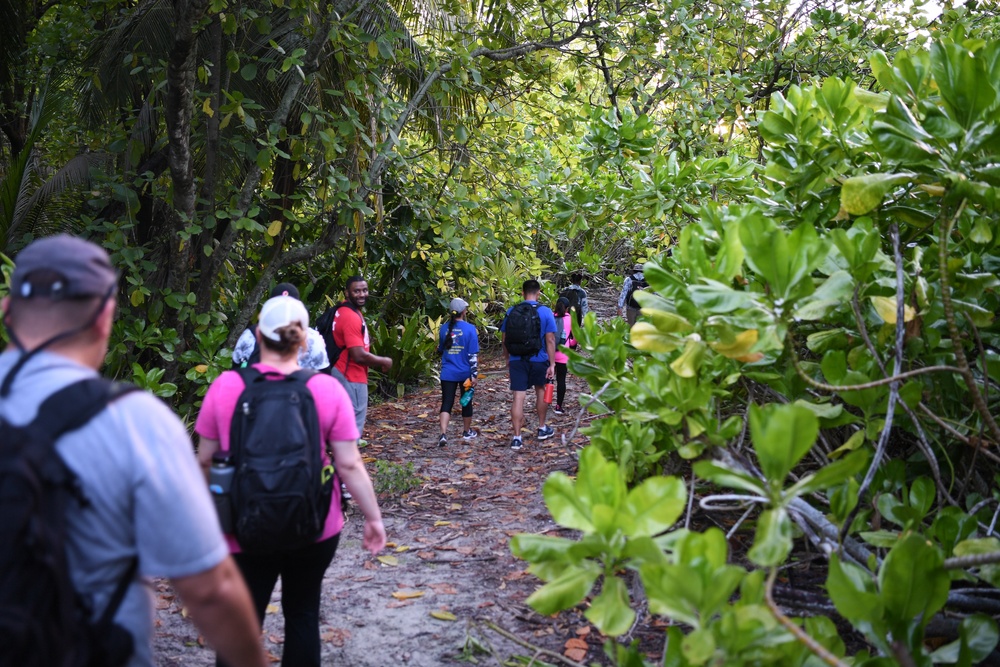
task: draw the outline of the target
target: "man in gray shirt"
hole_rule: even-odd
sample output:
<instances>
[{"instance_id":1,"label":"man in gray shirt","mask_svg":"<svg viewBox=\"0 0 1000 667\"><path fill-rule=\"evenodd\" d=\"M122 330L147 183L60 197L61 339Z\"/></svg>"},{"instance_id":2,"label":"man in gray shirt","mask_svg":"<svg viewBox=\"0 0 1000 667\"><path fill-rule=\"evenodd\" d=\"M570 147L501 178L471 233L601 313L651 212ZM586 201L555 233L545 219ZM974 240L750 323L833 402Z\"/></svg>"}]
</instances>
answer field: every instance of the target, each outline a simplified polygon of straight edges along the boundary
<instances>
[{"instance_id":1,"label":"man in gray shirt","mask_svg":"<svg viewBox=\"0 0 1000 667\"><path fill-rule=\"evenodd\" d=\"M78 478L86 505L73 503L67 513L67 557L74 588L90 605L95 620L102 614L119 583L137 558L138 569L113 620L131 633L135 649L127 667L152 666L153 592L147 577L168 577L203 635L229 664L259 667L268 664L259 639L258 624L248 590L228 553L204 480L197 465L186 429L169 408L148 393L135 391L115 400L84 426L58 439L57 452ZM12 344L0 357L0 417L19 427L34 421L41 403L53 393L77 381L95 377L106 356L116 306L117 276L104 249L66 234L34 241L18 255L9 295L0 305Z\"/></svg>"}]
</instances>

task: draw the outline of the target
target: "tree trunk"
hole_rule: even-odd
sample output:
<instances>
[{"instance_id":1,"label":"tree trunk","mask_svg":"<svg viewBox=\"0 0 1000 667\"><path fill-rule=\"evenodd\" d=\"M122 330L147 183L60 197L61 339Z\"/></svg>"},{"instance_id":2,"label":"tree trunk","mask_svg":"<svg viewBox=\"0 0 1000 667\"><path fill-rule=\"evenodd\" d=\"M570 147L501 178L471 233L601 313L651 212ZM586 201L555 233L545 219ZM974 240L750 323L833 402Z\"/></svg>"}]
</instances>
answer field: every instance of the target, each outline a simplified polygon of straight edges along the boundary
<instances>
[{"instance_id":1,"label":"tree trunk","mask_svg":"<svg viewBox=\"0 0 1000 667\"><path fill-rule=\"evenodd\" d=\"M191 245L184 235L187 227L194 221L197 190L193 170L193 158L191 150L191 123L196 61L196 28L208 9L208 0L174 0L174 41L169 53L167 69L166 122L168 133L168 163L172 180L174 209L169 230L168 248L167 287L175 293L183 295L188 293L192 258ZM172 310L167 311L166 324L176 328L182 347L185 337L185 318L181 311Z\"/></svg>"}]
</instances>

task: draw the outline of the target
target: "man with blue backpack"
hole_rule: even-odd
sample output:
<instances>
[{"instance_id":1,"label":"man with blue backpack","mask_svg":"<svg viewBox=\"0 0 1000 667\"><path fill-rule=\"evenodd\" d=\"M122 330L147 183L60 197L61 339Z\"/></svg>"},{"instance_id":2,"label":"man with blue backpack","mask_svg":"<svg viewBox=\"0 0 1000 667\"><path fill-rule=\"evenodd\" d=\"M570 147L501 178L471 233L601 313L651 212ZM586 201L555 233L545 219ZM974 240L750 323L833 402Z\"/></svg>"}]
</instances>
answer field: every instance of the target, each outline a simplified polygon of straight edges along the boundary
<instances>
[{"instance_id":1,"label":"man with blue backpack","mask_svg":"<svg viewBox=\"0 0 1000 667\"><path fill-rule=\"evenodd\" d=\"M520 450L523 445L521 434L526 393L530 385L535 389L538 420L537 437L539 441L547 439L554 435L554 428L546 426L547 404L543 399L546 384L555 377L555 348L556 323L552 310L538 302L541 291L539 281L531 279L524 282L522 288L523 301L510 308L501 326L504 355L508 365L511 389L513 393L511 412L513 436L510 446L511 450Z\"/></svg>"}]
</instances>

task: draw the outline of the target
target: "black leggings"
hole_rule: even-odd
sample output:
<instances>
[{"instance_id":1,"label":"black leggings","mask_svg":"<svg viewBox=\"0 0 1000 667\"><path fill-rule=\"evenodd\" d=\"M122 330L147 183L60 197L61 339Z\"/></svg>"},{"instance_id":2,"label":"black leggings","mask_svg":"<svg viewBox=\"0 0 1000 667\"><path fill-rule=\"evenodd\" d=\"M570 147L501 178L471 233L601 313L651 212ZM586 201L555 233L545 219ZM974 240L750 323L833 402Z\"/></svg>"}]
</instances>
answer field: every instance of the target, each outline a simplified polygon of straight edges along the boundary
<instances>
[{"instance_id":1,"label":"black leggings","mask_svg":"<svg viewBox=\"0 0 1000 667\"><path fill-rule=\"evenodd\" d=\"M273 590L279 576L282 580L282 593L281 606L285 621L285 636L282 660L283 667L320 667L319 609L323 577L335 554L339 540L339 534L329 539L298 549L266 555L239 553L232 554L246 582L262 625ZM217 661L218 667L224 667L225 663Z\"/></svg>"},{"instance_id":2,"label":"black leggings","mask_svg":"<svg viewBox=\"0 0 1000 667\"><path fill-rule=\"evenodd\" d=\"M555 369L557 385L556 390L557 395L556 400L556 404L562 408L566 392L567 363L556 362Z\"/></svg>"},{"instance_id":3,"label":"black leggings","mask_svg":"<svg viewBox=\"0 0 1000 667\"><path fill-rule=\"evenodd\" d=\"M441 380L442 396L442 406L439 412L451 414L452 408L455 401L456 395L459 395L459 390L464 381L451 381ZM468 405L462 407L462 417L473 417L473 403L471 400Z\"/></svg>"}]
</instances>

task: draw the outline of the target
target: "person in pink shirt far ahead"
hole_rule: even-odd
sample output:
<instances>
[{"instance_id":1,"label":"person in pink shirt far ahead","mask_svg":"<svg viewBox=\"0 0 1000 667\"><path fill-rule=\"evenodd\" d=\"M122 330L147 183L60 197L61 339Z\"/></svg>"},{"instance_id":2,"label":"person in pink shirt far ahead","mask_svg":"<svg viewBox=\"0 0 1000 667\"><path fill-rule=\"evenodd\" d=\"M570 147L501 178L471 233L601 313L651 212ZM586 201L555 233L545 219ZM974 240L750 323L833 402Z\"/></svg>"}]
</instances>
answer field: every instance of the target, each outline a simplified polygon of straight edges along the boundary
<instances>
[{"instance_id":1,"label":"person in pink shirt far ahead","mask_svg":"<svg viewBox=\"0 0 1000 667\"><path fill-rule=\"evenodd\" d=\"M324 531L314 544L297 549L268 554L244 553L232 535L225 536L250 590L259 618L263 618L278 576L282 578L282 605L286 628L283 663L289 665L320 666L319 607L323 576L335 553L343 523L339 494L333 493ZM363 546L374 555L385 547L386 535L375 493L357 446L358 435L352 403L338 380L326 374L316 374L306 383L315 401L323 442L321 455L324 465L329 463L327 450L332 451L336 473L351 493L364 515ZM261 361L254 366L261 372L287 375L299 370L298 352L307 342L308 314L301 302L289 296L277 296L264 303L256 333L260 345ZM200 439L198 459L207 476L215 452L229 450L230 425L245 384L237 371L227 371L218 377L207 393L195 427Z\"/></svg>"}]
</instances>

